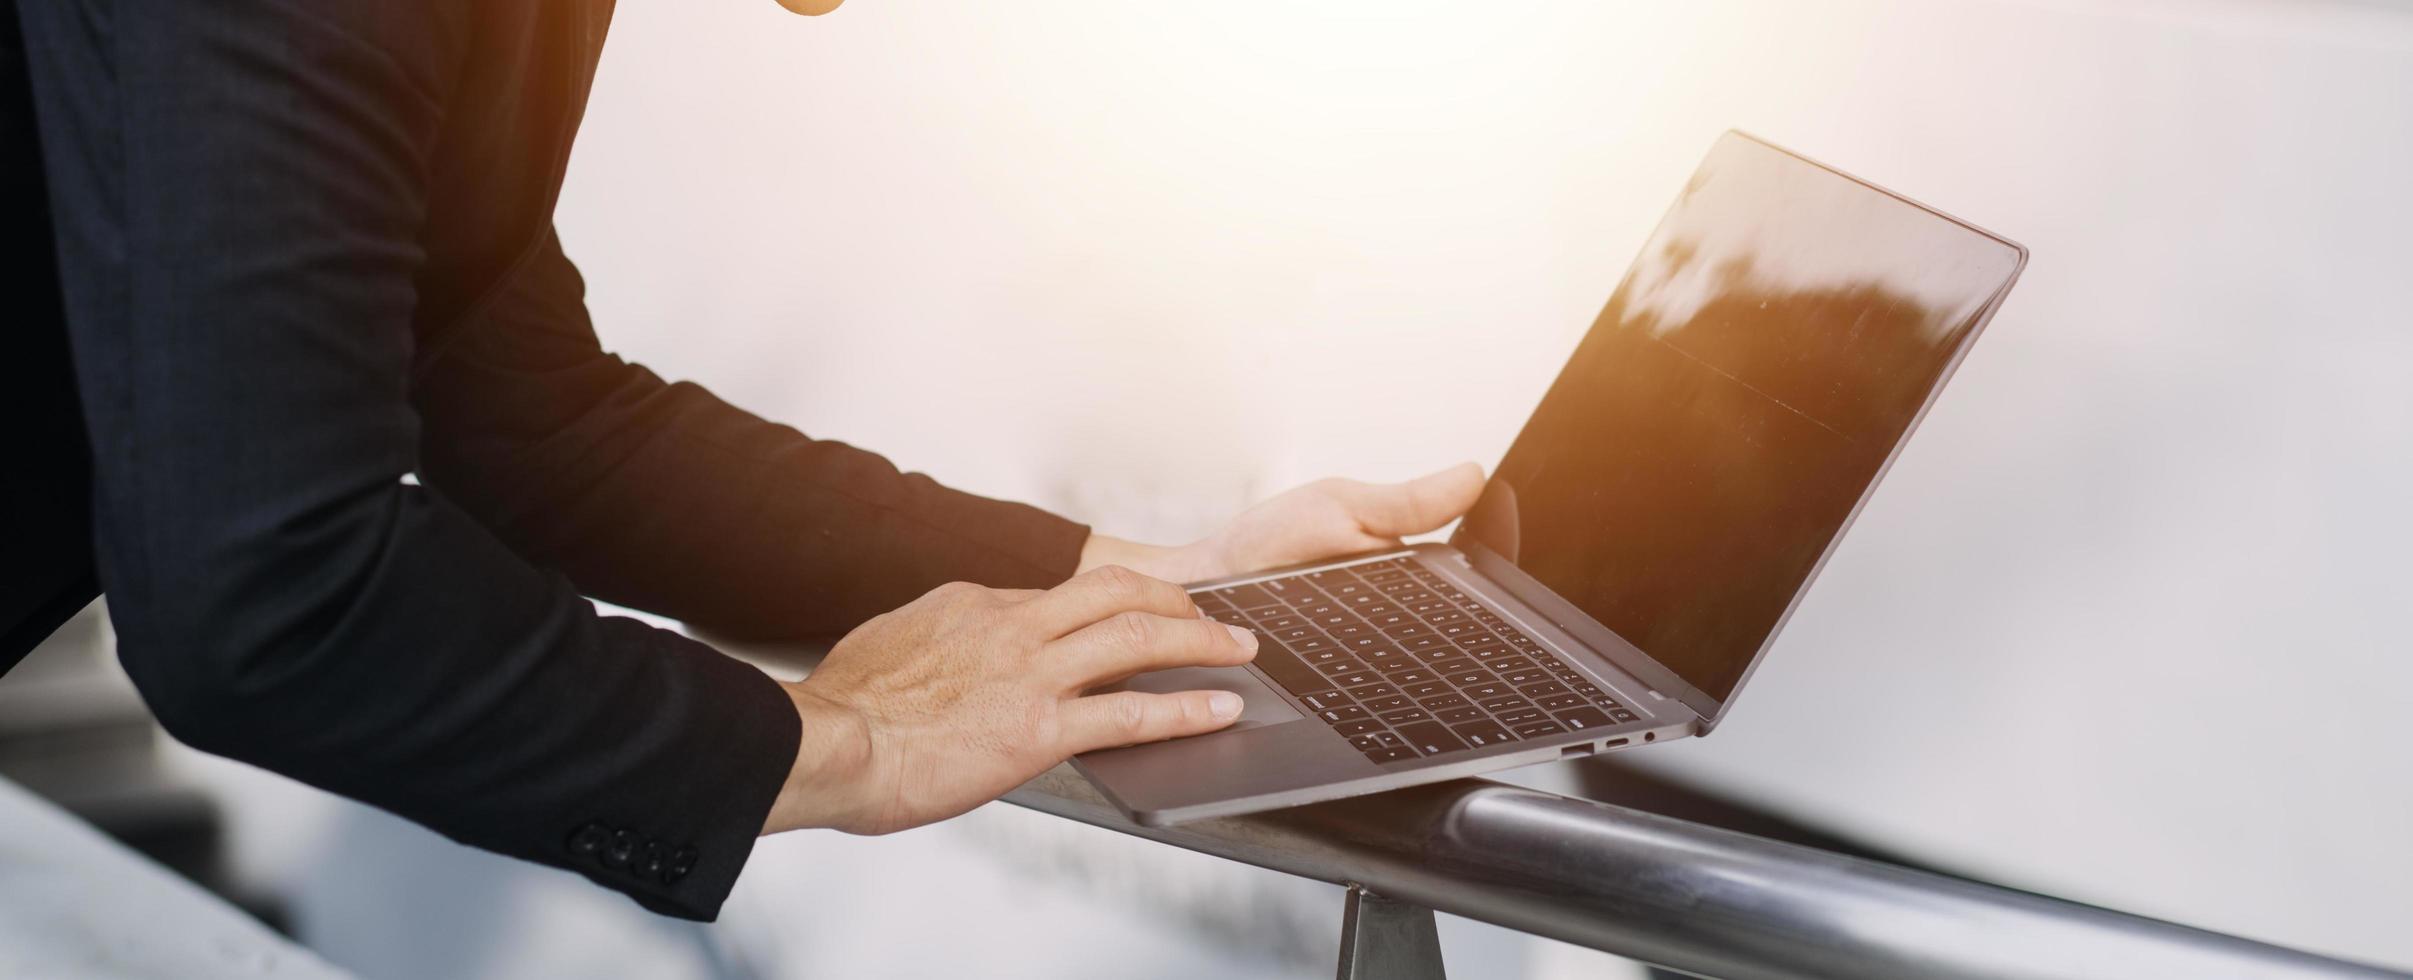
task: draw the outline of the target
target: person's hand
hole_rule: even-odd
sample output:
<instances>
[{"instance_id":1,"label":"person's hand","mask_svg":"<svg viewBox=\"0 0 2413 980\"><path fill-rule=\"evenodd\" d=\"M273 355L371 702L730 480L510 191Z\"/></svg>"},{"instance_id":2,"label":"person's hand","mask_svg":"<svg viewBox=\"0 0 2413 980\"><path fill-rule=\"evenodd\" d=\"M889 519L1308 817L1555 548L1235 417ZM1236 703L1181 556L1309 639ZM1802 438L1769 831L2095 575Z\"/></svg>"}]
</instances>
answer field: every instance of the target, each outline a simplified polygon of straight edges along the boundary
<instances>
[{"instance_id":1,"label":"person's hand","mask_svg":"<svg viewBox=\"0 0 2413 980\"><path fill-rule=\"evenodd\" d=\"M806 680L786 686L804 722L797 764L766 822L765 833L813 825L866 834L886 833L951 817L987 802L1080 751L1211 732L1229 725L1242 710L1241 697L1226 691L1084 693L1138 673L1189 665L1236 666L1254 659L1255 634L1203 619L1181 588L1119 566L1093 569L1049 591L994 590L963 583L950 584L867 622L843 638Z\"/></svg>"},{"instance_id":2,"label":"person's hand","mask_svg":"<svg viewBox=\"0 0 2413 980\"><path fill-rule=\"evenodd\" d=\"M1249 508L1215 534L1188 545L1169 547L1140 544L1094 534L1082 550L1081 568L1112 563L1127 566L1170 581L1193 582L1398 545L1400 537L1432 531L1463 515L1481 495L1485 477L1479 464L1466 463L1403 483L1373 485L1345 479L1326 479L1287 491Z\"/></svg>"}]
</instances>

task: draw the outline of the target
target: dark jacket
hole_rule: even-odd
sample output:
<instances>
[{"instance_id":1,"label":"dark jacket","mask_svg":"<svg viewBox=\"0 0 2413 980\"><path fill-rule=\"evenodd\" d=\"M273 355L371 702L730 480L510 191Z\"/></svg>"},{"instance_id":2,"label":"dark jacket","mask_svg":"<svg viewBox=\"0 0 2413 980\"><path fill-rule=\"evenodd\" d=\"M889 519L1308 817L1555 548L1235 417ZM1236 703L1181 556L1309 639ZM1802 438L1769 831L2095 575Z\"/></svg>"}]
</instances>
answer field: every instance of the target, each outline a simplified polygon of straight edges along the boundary
<instances>
[{"instance_id":1,"label":"dark jacket","mask_svg":"<svg viewBox=\"0 0 2413 980\"><path fill-rule=\"evenodd\" d=\"M782 691L756 671L676 634L596 613L585 595L745 635L835 634L949 579L1043 588L1071 573L1087 530L1033 509L953 492L865 452L762 421L689 384L671 384L600 349L550 215L611 9L607 0L45 0L19 5L73 366L90 447L96 551L125 666L167 729L182 740L396 812L468 844L580 872L665 914L715 916L794 757L798 720Z\"/></svg>"}]
</instances>

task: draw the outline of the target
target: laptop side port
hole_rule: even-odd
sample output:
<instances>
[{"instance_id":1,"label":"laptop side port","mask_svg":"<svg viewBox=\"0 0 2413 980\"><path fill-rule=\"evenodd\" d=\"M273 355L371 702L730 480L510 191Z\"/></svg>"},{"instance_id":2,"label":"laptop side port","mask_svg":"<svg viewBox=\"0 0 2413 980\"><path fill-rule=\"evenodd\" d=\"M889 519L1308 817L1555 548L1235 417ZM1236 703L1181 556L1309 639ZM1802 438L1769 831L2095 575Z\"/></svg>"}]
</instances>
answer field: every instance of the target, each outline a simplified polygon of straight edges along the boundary
<instances>
[{"instance_id":1,"label":"laptop side port","mask_svg":"<svg viewBox=\"0 0 2413 980\"><path fill-rule=\"evenodd\" d=\"M1566 759L1592 755L1596 750L1594 745L1587 743L1568 746L1562 749L1561 758Z\"/></svg>"}]
</instances>

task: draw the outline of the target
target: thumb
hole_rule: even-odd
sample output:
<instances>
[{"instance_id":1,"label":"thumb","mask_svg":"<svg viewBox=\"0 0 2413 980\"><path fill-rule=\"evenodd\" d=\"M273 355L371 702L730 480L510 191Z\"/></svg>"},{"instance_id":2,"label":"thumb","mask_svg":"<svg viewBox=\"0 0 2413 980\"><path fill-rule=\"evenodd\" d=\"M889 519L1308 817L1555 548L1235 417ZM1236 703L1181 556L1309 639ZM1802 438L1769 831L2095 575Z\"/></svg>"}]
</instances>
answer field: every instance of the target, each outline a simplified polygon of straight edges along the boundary
<instances>
[{"instance_id":1,"label":"thumb","mask_svg":"<svg viewBox=\"0 0 2413 980\"><path fill-rule=\"evenodd\" d=\"M1465 513L1476 501L1486 484L1482 467L1470 461L1402 483L1375 485L1354 484L1343 498L1366 533L1383 537L1396 537L1432 531Z\"/></svg>"}]
</instances>

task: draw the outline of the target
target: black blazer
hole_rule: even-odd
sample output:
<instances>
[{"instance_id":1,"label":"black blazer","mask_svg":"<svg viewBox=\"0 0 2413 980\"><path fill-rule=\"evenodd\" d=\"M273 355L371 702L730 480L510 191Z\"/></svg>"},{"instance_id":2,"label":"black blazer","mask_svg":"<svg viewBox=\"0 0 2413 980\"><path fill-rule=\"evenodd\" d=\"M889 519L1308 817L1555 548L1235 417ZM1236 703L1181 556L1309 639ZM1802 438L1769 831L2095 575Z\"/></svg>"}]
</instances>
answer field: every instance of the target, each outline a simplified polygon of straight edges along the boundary
<instances>
[{"instance_id":1,"label":"black blazer","mask_svg":"<svg viewBox=\"0 0 2413 980\"><path fill-rule=\"evenodd\" d=\"M865 452L769 423L602 351L550 215L610 12L609 0L45 0L19 5L73 365L91 451L96 552L127 671L177 738L396 812L471 845L580 872L665 914L712 918L732 884L794 756L798 719L781 690L757 672L679 635L596 613L583 594L740 634L833 635L950 579L1043 588L1071 573L1087 529L1033 509L954 492ZM11 212L39 204L11 183Z\"/></svg>"}]
</instances>

